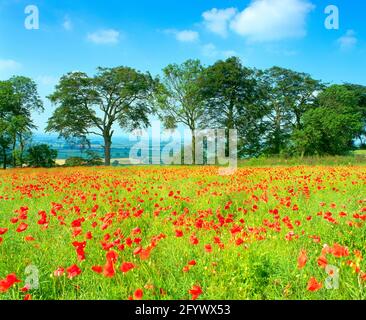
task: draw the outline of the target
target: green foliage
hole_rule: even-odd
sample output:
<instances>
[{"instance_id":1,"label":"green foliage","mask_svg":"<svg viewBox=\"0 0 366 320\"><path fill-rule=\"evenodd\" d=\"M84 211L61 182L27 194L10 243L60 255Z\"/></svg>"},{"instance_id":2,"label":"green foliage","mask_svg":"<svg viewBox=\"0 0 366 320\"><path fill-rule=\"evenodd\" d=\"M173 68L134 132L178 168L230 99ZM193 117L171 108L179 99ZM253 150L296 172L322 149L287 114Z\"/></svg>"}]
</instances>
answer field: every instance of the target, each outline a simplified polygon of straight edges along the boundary
<instances>
[{"instance_id":1,"label":"green foliage","mask_svg":"<svg viewBox=\"0 0 366 320\"><path fill-rule=\"evenodd\" d=\"M338 155L345 154L354 148L354 138L362 134L363 126L362 113L357 111L358 105L357 97L354 92L347 89L347 87L339 85L333 85L319 94L317 101L319 107L308 111L304 115L302 119L303 124L301 129L294 132L293 139L298 150L302 154L312 155L315 154L323 155L327 154L332 155Z\"/></svg>"},{"instance_id":2,"label":"green foliage","mask_svg":"<svg viewBox=\"0 0 366 320\"><path fill-rule=\"evenodd\" d=\"M205 113L205 123L209 124L211 127L223 129L237 129L240 134L240 154L245 155L249 154L252 155L256 153L258 149L258 134L264 128L260 121L264 115L263 109L260 104L255 104L259 99L260 93L258 85L257 72L242 65L240 58L232 57L224 61L219 61L205 70L200 80L200 85L205 101L206 112Z\"/></svg>"},{"instance_id":3,"label":"green foliage","mask_svg":"<svg viewBox=\"0 0 366 320\"><path fill-rule=\"evenodd\" d=\"M167 129L174 129L181 123L192 131L192 157L195 162L196 130L206 128L237 129L239 156L246 158L268 156L341 155L357 148L366 148L366 86L354 84L333 85L328 87L308 74L274 66L264 71L245 67L237 56L225 60L221 60L208 67L203 66L199 60L188 60L180 64L171 64L164 68L161 78L153 79L149 73L143 73L129 67L99 68L93 77L81 72L71 72L61 78L54 93L49 96L50 101L57 106L48 122L46 132L57 132L61 137L84 147L90 147L90 134L104 138L104 163L110 166L112 139L116 125L127 130L148 127L151 114L157 113ZM0 156L4 169L9 163L14 167L24 165L24 152L35 126L31 116L34 111L44 111L34 80L18 75L6 81L0 81ZM86 165L101 165L101 159L97 156L90 156ZM72 165L82 163L81 159L72 158L68 162Z\"/></svg>"},{"instance_id":4,"label":"green foliage","mask_svg":"<svg viewBox=\"0 0 366 320\"><path fill-rule=\"evenodd\" d=\"M14 167L18 165L23 166L23 154L26 142L33 129L37 128L32 121L32 111L43 111L43 105L37 91L37 87L34 81L26 77L16 76L9 80L0 82L0 116L2 121L0 135L0 142L3 166L5 169L9 161L8 154L12 159L11 163Z\"/></svg>"},{"instance_id":5,"label":"green foliage","mask_svg":"<svg viewBox=\"0 0 366 320\"><path fill-rule=\"evenodd\" d=\"M77 139L87 141L88 135L93 134L103 137L105 144L105 164L110 165L110 152L114 131L112 127L116 124L125 129L131 129L147 126L149 122L148 116L152 110L150 106L150 96L154 83L150 75L142 73L128 67L118 67L114 68L98 68L98 72L93 78L82 72L74 72L64 75L57 86L55 92L48 97L57 107L49 121L46 132L57 132L62 137L68 140Z\"/></svg>"},{"instance_id":6,"label":"green foliage","mask_svg":"<svg viewBox=\"0 0 366 320\"><path fill-rule=\"evenodd\" d=\"M44 144L39 144L41 145L36 145L31 147L27 150L26 161L27 159L27 164L31 167L42 167L49 168L55 166L55 161L57 157L57 151L50 148L48 145Z\"/></svg>"},{"instance_id":7,"label":"green foliage","mask_svg":"<svg viewBox=\"0 0 366 320\"><path fill-rule=\"evenodd\" d=\"M102 166L103 164L103 160L98 153L91 150L87 150L86 152L87 156L86 158L80 157L71 157L67 159L66 158L65 165L67 167L90 166Z\"/></svg>"},{"instance_id":8,"label":"green foliage","mask_svg":"<svg viewBox=\"0 0 366 320\"><path fill-rule=\"evenodd\" d=\"M219 61L205 70L200 83L203 94L206 100L207 119L217 127L232 129L238 128L242 123L242 118L246 117L248 113L252 111L249 106L253 104L257 96L256 87L257 83L252 69L244 67L238 58L233 57L223 61Z\"/></svg>"},{"instance_id":9,"label":"green foliage","mask_svg":"<svg viewBox=\"0 0 366 320\"><path fill-rule=\"evenodd\" d=\"M90 166L99 166L103 165L103 161L99 154L96 152L91 150L87 150L86 152L87 156L87 165Z\"/></svg>"},{"instance_id":10,"label":"green foliage","mask_svg":"<svg viewBox=\"0 0 366 320\"><path fill-rule=\"evenodd\" d=\"M157 106L158 114L165 124L166 128L171 129L175 128L178 123L182 123L192 130L199 128L205 111L199 83L199 79L204 69L199 60L188 60L180 65L172 64L163 69L163 75L155 91L155 102Z\"/></svg>"},{"instance_id":11,"label":"green foliage","mask_svg":"<svg viewBox=\"0 0 366 320\"><path fill-rule=\"evenodd\" d=\"M316 96L316 92L323 88L323 84L319 81L312 79L308 74L296 72L291 70L277 67L260 72L261 102L266 112L263 121L265 127L263 136L261 136L263 149L263 154L275 155L279 155L288 149L291 136L294 130L299 130L302 126L302 118L305 112L315 107Z\"/></svg>"},{"instance_id":12,"label":"green foliage","mask_svg":"<svg viewBox=\"0 0 366 320\"><path fill-rule=\"evenodd\" d=\"M71 157L67 159L66 158L65 165L67 167L73 167L84 166L86 164L86 160L84 158L80 157Z\"/></svg>"}]
</instances>

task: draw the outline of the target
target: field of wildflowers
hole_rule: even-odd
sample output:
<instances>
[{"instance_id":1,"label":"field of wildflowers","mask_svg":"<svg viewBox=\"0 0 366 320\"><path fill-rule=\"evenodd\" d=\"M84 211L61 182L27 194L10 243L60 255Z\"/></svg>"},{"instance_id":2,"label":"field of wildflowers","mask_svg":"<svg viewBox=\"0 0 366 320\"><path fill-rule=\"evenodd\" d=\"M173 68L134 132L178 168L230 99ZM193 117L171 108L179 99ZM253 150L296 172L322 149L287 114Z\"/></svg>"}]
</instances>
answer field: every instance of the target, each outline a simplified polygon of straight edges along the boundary
<instances>
[{"instance_id":1,"label":"field of wildflowers","mask_svg":"<svg viewBox=\"0 0 366 320\"><path fill-rule=\"evenodd\" d=\"M232 176L219 176L217 167L137 167L115 168L26 169L8 170L0 173L0 299L126 299L172 300L178 299L366 299L366 264L362 258L366 253L366 166L299 166L269 168L240 168Z\"/></svg>"}]
</instances>

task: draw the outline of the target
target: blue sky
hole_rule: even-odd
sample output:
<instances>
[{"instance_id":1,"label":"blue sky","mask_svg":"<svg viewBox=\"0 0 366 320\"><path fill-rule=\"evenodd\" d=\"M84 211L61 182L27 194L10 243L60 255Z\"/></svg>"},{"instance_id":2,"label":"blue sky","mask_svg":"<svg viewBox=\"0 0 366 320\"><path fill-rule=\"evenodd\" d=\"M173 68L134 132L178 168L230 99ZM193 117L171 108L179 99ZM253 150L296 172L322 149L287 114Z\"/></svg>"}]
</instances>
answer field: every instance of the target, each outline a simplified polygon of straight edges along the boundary
<instances>
[{"instance_id":1,"label":"blue sky","mask_svg":"<svg viewBox=\"0 0 366 320\"><path fill-rule=\"evenodd\" d=\"M189 58L199 58L206 66L231 55L238 55L247 66L261 68L277 65L309 73L315 77L331 83L352 82L366 85L366 2L362 0L219 0L188 0L182 1L152 0L95 0L91 1L81 0L0 0L0 79L6 79L14 74L29 76L36 80L43 98L51 93L60 76L70 71L80 70L93 74L97 66L110 66L127 65L156 75L168 63L179 63ZM327 15L323 12L328 5L336 5L339 9L340 26L338 30L327 30L324 25ZM28 5L35 5L39 10L39 30L27 30L23 24L27 15L23 12ZM45 114L33 116L42 131L53 108L45 98Z\"/></svg>"}]
</instances>

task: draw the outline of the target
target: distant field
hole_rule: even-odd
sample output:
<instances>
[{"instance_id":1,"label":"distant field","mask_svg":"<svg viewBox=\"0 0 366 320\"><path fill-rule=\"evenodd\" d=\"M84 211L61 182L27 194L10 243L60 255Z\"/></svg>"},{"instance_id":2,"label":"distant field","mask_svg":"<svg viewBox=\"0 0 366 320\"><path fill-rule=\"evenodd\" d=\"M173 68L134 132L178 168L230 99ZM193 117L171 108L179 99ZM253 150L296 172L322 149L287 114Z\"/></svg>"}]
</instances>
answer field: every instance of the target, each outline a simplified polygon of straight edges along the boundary
<instances>
[{"instance_id":1,"label":"distant field","mask_svg":"<svg viewBox=\"0 0 366 320\"><path fill-rule=\"evenodd\" d=\"M366 150L358 150L354 152L355 155L359 155L364 156L366 157Z\"/></svg>"},{"instance_id":2,"label":"distant field","mask_svg":"<svg viewBox=\"0 0 366 320\"><path fill-rule=\"evenodd\" d=\"M354 155L346 156L329 156L315 157L317 156L300 158L301 157L293 157L289 158L283 157L264 157L256 158L245 160L239 160L239 166L245 167L246 166L256 167L271 166L298 166L302 165L311 166L337 166L360 165L366 165L366 152L362 151L355 151Z\"/></svg>"},{"instance_id":3,"label":"distant field","mask_svg":"<svg viewBox=\"0 0 366 320\"><path fill-rule=\"evenodd\" d=\"M157 167L34 169L11 170L0 172L0 299L151 299L155 300L188 299L366 299L366 264L362 257L366 255L366 166L350 166L241 168L232 176L219 176L216 167ZM28 290L26 278L38 271L39 287Z\"/></svg>"}]
</instances>

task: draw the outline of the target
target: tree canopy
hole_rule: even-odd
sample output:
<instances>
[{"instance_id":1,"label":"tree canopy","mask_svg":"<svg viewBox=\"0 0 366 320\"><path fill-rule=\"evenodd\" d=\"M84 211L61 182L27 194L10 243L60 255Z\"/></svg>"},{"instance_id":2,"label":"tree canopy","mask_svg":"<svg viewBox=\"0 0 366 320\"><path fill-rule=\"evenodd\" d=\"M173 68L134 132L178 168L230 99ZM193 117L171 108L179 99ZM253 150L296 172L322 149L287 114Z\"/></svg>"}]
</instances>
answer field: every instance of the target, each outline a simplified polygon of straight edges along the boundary
<instances>
[{"instance_id":1,"label":"tree canopy","mask_svg":"<svg viewBox=\"0 0 366 320\"><path fill-rule=\"evenodd\" d=\"M11 163L14 168L18 164L23 166L23 156L27 137L31 134L33 130L37 128L32 119L32 114L34 111L43 112L43 103L39 96L36 83L32 79L21 76L15 76L8 80L0 82L0 118L1 122L0 137L0 142L3 166L5 169L8 163L8 159L12 159Z\"/></svg>"},{"instance_id":2,"label":"tree canopy","mask_svg":"<svg viewBox=\"0 0 366 320\"><path fill-rule=\"evenodd\" d=\"M309 74L275 66L263 71L246 66L236 57L220 60L209 66L202 65L200 61L190 59L180 64L170 64L163 69L161 75L154 79L148 72L144 73L129 67L98 68L96 74L91 76L83 72L71 72L62 76L54 91L48 98L56 107L48 121L46 132L55 132L70 142L88 146L92 135L102 137L104 144L104 164L110 166L112 141L115 131L118 127L127 131L148 126L152 115L156 114L168 129L176 128L180 123L192 132L192 159L195 164L197 129L236 129L238 133L239 156L250 157L281 155L332 155L345 154L356 148L366 148L366 86L349 83L329 85L313 78ZM6 81L0 81L0 161L4 169L9 165L14 167L26 164L25 152L27 148L34 154L29 143L36 126L32 119L33 112L43 112L43 104L33 80L22 76L15 76ZM95 163L101 164L98 158Z\"/></svg>"},{"instance_id":3,"label":"tree canopy","mask_svg":"<svg viewBox=\"0 0 366 320\"><path fill-rule=\"evenodd\" d=\"M55 92L48 97L57 107L48 123L47 132L57 132L62 137L66 139L78 138L87 143L89 135L101 136L104 140L105 164L110 166L111 158L111 147L115 124L124 129L133 129L149 125L149 115L152 110L149 100L154 86L154 81L149 73L145 74L128 67L117 67L115 68L99 68L95 76L91 77L81 72L74 72L64 75L57 86Z\"/></svg>"}]
</instances>

